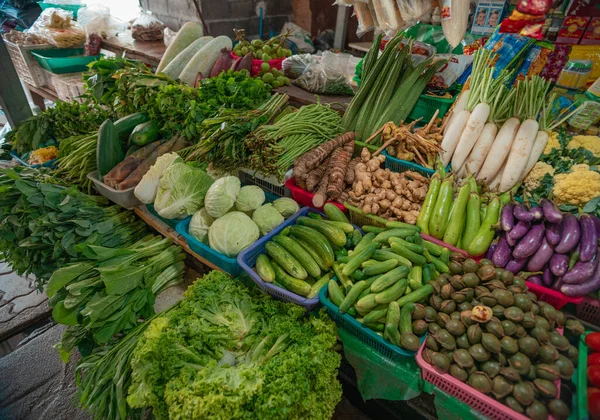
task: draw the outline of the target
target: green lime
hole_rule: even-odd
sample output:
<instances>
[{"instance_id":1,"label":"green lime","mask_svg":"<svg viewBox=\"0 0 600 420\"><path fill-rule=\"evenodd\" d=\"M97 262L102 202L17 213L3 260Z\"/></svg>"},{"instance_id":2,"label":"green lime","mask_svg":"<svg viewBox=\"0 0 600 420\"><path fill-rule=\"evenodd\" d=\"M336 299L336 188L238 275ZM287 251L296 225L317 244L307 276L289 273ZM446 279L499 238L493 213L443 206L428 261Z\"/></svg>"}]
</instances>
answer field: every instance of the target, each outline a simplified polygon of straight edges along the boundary
<instances>
[{"instance_id":1,"label":"green lime","mask_svg":"<svg viewBox=\"0 0 600 420\"><path fill-rule=\"evenodd\" d=\"M251 42L251 45L257 48L261 48L263 46L263 42L259 39L256 39Z\"/></svg>"},{"instance_id":2,"label":"green lime","mask_svg":"<svg viewBox=\"0 0 600 420\"><path fill-rule=\"evenodd\" d=\"M291 50L287 49L285 51L285 55L286 57L290 57L292 54Z\"/></svg>"},{"instance_id":3,"label":"green lime","mask_svg":"<svg viewBox=\"0 0 600 420\"><path fill-rule=\"evenodd\" d=\"M270 67L268 63L263 62L261 65L261 70L264 72L268 72L270 71Z\"/></svg>"},{"instance_id":4,"label":"green lime","mask_svg":"<svg viewBox=\"0 0 600 420\"><path fill-rule=\"evenodd\" d=\"M263 52L267 54L271 54L272 50L272 48L268 45L264 45L262 48Z\"/></svg>"},{"instance_id":5,"label":"green lime","mask_svg":"<svg viewBox=\"0 0 600 420\"><path fill-rule=\"evenodd\" d=\"M236 56L240 57L242 56L241 47L237 46L236 46L233 51Z\"/></svg>"},{"instance_id":6,"label":"green lime","mask_svg":"<svg viewBox=\"0 0 600 420\"><path fill-rule=\"evenodd\" d=\"M261 58L262 58L263 61L267 63L271 60L271 56L269 54L263 53Z\"/></svg>"},{"instance_id":7,"label":"green lime","mask_svg":"<svg viewBox=\"0 0 600 420\"><path fill-rule=\"evenodd\" d=\"M241 46L241 56L246 56L244 55L248 54L249 50L247 46L243 46L242 48Z\"/></svg>"},{"instance_id":8,"label":"green lime","mask_svg":"<svg viewBox=\"0 0 600 420\"><path fill-rule=\"evenodd\" d=\"M287 86L291 85L289 84L291 83L289 78L288 77L284 77L284 84Z\"/></svg>"},{"instance_id":9,"label":"green lime","mask_svg":"<svg viewBox=\"0 0 600 420\"><path fill-rule=\"evenodd\" d=\"M270 83L269 84L275 80L274 76L270 73L265 73L262 77L263 82L268 83Z\"/></svg>"},{"instance_id":10,"label":"green lime","mask_svg":"<svg viewBox=\"0 0 600 420\"><path fill-rule=\"evenodd\" d=\"M283 86L283 83L278 80L274 80L271 84L273 88L278 88Z\"/></svg>"}]
</instances>

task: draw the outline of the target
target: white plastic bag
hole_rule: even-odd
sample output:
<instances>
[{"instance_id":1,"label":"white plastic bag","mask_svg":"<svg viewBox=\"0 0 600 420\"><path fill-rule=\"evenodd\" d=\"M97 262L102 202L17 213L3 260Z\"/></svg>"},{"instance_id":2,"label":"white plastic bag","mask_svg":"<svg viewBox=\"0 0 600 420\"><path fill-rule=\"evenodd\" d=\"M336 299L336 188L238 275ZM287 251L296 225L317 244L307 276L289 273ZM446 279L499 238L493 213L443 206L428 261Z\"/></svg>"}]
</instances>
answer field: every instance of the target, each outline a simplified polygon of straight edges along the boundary
<instances>
[{"instance_id":1,"label":"white plastic bag","mask_svg":"<svg viewBox=\"0 0 600 420\"><path fill-rule=\"evenodd\" d=\"M295 53L310 53L314 52L314 46L312 42L312 38L311 34L295 24L290 22L286 22L283 27L281 33L284 34L290 31L290 34L286 41L290 49Z\"/></svg>"},{"instance_id":2,"label":"white plastic bag","mask_svg":"<svg viewBox=\"0 0 600 420\"><path fill-rule=\"evenodd\" d=\"M387 33L390 32L394 32L405 26L405 24L399 11L396 2L393 0L373 0L373 4L375 12L380 29Z\"/></svg>"},{"instance_id":3,"label":"white plastic bag","mask_svg":"<svg viewBox=\"0 0 600 420\"><path fill-rule=\"evenodd\" d=\"M48 8L42 12L34 24L25 32L39 36L49 43L59 48L68 48L79 47L85 43L85 32L81 26L72 19L72 12L61 9L53 8Z\"/></svg>"},{"instance_id":4,"label":"white plastic bag","mask_svg":"<svg viewBox=\"0 0 600 420\"><path fill-rule=\"evenodd\" d=\"M142 41L153 41L162 40L164 36L164 32L165 25L150 12L146 11L141 13L139 17L134 21L131 27L132 36L135 40Z\"/></svg>"},{"instance_id":5,"label":"white plastic bag","mask_svg":"<svg viewBox=\"0 0 600 420\"><path fill-rule=\"evenodd\" d=\"M375 30L376 26L374 16L372 15L370 6L368 2L366 3L358 1L354 3L354 14L356 15L358 22L357 35L360 37L369 32Z\"/></svg>"}]
</instances>

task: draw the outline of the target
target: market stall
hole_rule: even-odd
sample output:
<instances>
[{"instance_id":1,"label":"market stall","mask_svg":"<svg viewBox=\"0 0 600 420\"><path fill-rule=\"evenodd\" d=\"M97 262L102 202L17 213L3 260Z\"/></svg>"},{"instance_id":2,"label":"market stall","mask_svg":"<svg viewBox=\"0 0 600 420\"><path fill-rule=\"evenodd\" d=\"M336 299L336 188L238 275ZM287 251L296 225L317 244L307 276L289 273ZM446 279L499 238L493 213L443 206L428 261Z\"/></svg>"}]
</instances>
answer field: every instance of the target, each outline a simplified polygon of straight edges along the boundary
<instances>
[{"instance_id":1,"label":"market stall","mask_svg":"<svg viewBox=\"0 0 600 420\"><path fill-rule=\"evenodd\" d=\"M600 317L599 215L600 189L600 140L597 136L599 85L593 76L600 63L579 63L558 55L562 45L535 42L522 24L522 5L486 30L491 18L468 20L468 3L457 1L440 25L417 23L436 11L425 4L381 1L336 1L354 7L362 32L377 31L363 60L339 53L291 54L288 31L265 39L251 39L241 30L229 36L205 36L201 23L186 22L162 54L156 40L155 69L129 57L86 56L77 100L65 101L17 125L6 138L18 167L0 170L0 245L4 258L20 273L31 274L48 297L54 321L68 327L56 347L65 362L78 350L77 379L80 407L103 418L133 418L150 408L156 417L330 418L343 393L337 377L342 355L354 370L362 398L395 401L433 399L437 418L547 419L600 418L592 386L600 385L596 371ZM153 307L158 294L180 283L189 257L206 266L208 272L188 288L180 302L157 314ZM77 24L55 11L41 18L42 39L58 40L43 19L58 19L72 37L81 35ZM137 38L162 37L164 27L146 15L143 28L131 28ZM48 58L66 48L19 51ZM487 39L475 41L466 32L484 31ZM13 33L11 42L35 40ZM88 35L86 49L100 46Z\"/></svg>"}]
</instances>

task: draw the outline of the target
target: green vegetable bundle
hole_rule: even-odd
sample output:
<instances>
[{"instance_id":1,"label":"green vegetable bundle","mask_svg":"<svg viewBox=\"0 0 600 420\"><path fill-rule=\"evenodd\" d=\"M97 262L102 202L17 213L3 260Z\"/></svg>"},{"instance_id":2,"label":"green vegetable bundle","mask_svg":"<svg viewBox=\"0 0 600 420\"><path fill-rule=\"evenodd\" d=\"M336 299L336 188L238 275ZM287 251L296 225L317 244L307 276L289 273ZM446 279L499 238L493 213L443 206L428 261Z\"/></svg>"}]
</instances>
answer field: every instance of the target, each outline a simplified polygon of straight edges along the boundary
<instances>
[{"instance_id":1,"label":"green vegetable bundle","mask_svg":"<svg viewBox=\"0 0 600 420\"><path fill-rule=\"evenodd\" d=\"M78 191L74 187L68 188L48 183L49 178L39 171L17 167L19 168L0 170L0 242L1 256L21 275L33 274L39 287L43 286L55 270L68 264L88 259L75 248L80 243L109 247L127 247L145 235L146 227L144 223L136 220L133 213L122 211L119 206L107 206L108 202L105 198L89 196Z\"/></svg>"},{"instance_id":2,"label":"green vegetable bundle","mask_svg":"<svg viewBox=\"0 0 600 420\"><path fill-rule=\"evenodd\" d=\"M60 268L54 272L47 285L46 292L53 308L52 315L56 322L69 326L63 335L62 341L58 346L62 358L66 361L74 347L86 341L101 345L107 343L112 337L121 332L126 332L136 327L138 318L146 318L154 314L154 297L166 288L183 282L184 263L185 255L179 247L171 245L170 240L156 236L149 235L131 246L110 248L85 244L81 244L77 249L87 260Z\"/></svg>"},{"instance_id":3,"label":"green vegetable bundle","mask_svg":"<svg viewBox=\"0 0 600 420\"><path fill-rule=\"evenodd\" d=\"M79 187L81 191L91 193L92 183L86 176L97 169L96 160L96 152L98 133L94 132L89 134L74 136L62 140L59 149L59 157L57 163L57 169L53 175L66 185L73 185Z\"/></svg>"},{"instance_id":4,"label":"green vegetable bundle","mask_svg":"<svg viewBox=\"0 0 600 420\"><path fill-rule=\"evenodd\" d=\"M133 371L133 381L127 401L130 407L138 408L151 406L157 419L176 418L270 418L274 419L301 418L327 419L331 417L341 395L341 387L336 377L341 357L334 351L336 340L335 325L323 315L306 317L304 310L300 307L274 300L255 289L249 290L238 280L229 278L225 273L212 271L187 290L185 298L177 308L153 321L137 344L131 364ZM107 390L97 390L108 396ZM84 379L88 373L82 371Z\"/></svg>"}]
</instances>

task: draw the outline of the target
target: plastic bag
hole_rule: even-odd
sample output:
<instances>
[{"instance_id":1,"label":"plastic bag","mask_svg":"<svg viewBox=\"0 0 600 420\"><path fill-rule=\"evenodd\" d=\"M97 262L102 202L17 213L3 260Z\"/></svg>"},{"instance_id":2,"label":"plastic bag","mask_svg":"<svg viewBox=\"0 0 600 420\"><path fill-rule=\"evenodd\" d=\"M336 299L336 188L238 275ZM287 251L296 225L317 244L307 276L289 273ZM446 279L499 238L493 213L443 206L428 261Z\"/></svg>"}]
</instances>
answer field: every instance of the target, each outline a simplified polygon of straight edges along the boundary
<instances>
[{"instance_id":1,"label":"plastic bag","mask_svg":"<svg viewBox=\"0 0 600 420\"><path fill-rule=\"evenodd\" d=\"M357 18L358 22L357 35L360 37L369 32L375 30L376 27L374 17L371 13L371 10L368 3L358 2L354 2L354 13Z\"/></svg>"},{"instance_id":2,"label":"plastic bag","mask_svg":"<svg viewBox=\"0 0 600 420\"><path fill-rule=\"evenodd\" d=\"M79 10L78 21L85 31L88 40L91 34L96 34L106 39L117 35L118 33L127 29L126 23L112 16L109 8L99 5L92 5Z\"/></svg>"},{"instance_id":3,"label":"plastic bag","mask_svg":"<svg viewBox=\"0 0 600 420\"><path fill-rule=\"evenodd\" d=\"M293 79L299 77L306 71L309 66L320 63L321 57L316 55L308 54L302 54L298 55L293 55L285 59L282 63L282 70L286 77Z\"/></svg>"},{"instance_id":4,"label":"plastic bag","mask_svg":"<svg viewBox=\"0 0 600 420\"><path fill-rule=\"evenodd\" d=\"M319 64L319 62L307 66L305 72L293 82L294 84L309 92L317 94L350 96L355 93L350 85L349 78L346 72L348 71L349 54L337 54L329 52L324 52Z\"/></svg>"},{"instance_id":5,"label":"plastic bag","mask_svg":"<svg viewBox=\"0 0 600 420\"><path fill-rule=\"evenodd\" d=\"M141 13L139 17L134 21L131 27L132 36L135 40L142 41L153 41L162 40L164 36L164 32L165 25L150 12L146 11Z\"/></svg>"},{"instance_id":6,"label":"plastic bag","mask_svg":"<svg viewBox=\"0 0 600 420\"><path fill-rule=\"evenodd\" d=\"M166 27L164 30L164 38L163 36L165 47L168 47L176 36L177 34L177 32L170 29L171 28Z\"/></svg>"},{"instance_id":7,"label":"plastic bag","mask_svg":"<svg viewBox=\"0 0 600 420\"><path fill-rule=\"evenodd\" d=\"M459 45L465 36L468 24L469 10L470 4L469 0L442 0L441 5L441 21L443 32L448 42L451 46L453 48Z\"/></svg>"},{"instance_id":8,"label":"plastic bag","mask_svg":"<svg viewBox=\"0 0 600 420\"><path fill-rule=\"evenodd\" d=\"M311 34L295 24L290 22L286 22L283 27L281 33L284 34L289 31L290 33L286 41L286 47L291 50L294 54L301 53L311 53L315 51L314 46L312 42L312 38Z\"/></svg>"},{"instance_id":9,"label":"plastic bag","mask_svg":"<svg viewBox=\"0 0 600 420\"><path fill-rule=\"evenodd\" d=\"M84 44L85 40L85 32L78 23L72 20L72 12L61 9L53 8L48 8L41 13L39 17L27 31L27 33L34 34L42 38L51 44L59 48L69 48L78 47Z\"/></svg>"},{"instance_id":10,"label":"plastic bag","mask_svg":"<svg viewBox=\"0 0 600 420\"><path fill-rule=\"evenodd\" d=\"M436 56L436 58L448 60L446 64L441 67L434 75L430 82L428 83L428 87L433 90L440 91L444 91L448 90L471 64L474 57L466 55L440 54Z\"/></svg>"},{"instance_id":11,"label":"plastic bag","mask_svg":"<svg viewBox=\"0 0 600 420\"><path fill-rule=\"evenodd\" d=\"M395 0L373 0L374 9L380 28L387 33L396 31L402 28L405 24L399 11Z\"/></svg>"},{"instance_id":12,"label":"plastic bag","mask_svg":"<svg viewBox=\"0 0 600 420\"><path fill-rule=\"evenodd\" d=\"M421 19L423 16L428 15L430 21L430 18L433 6L433 0L396 0L400 14L402 18L405 22L413 24Z\"/></svg>"}]
</instances>

